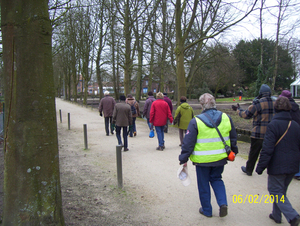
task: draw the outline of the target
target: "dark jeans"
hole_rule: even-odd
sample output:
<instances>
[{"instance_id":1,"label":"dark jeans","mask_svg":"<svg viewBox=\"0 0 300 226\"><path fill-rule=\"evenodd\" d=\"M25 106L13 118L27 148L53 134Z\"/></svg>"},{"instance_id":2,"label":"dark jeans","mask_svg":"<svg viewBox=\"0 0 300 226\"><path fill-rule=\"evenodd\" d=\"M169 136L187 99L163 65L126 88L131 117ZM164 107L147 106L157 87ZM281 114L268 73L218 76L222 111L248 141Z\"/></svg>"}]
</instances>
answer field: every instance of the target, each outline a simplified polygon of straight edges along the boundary
<instances>
[{"instance_id":1,"label":"dark jeans","mask_svg":"<svg viewBox=\"0 0 300 226\"><path fill-rule=\"evenodd\" d=\"M111 132L113 135L112 124L112 117L106 117L104 118L105 120L105 125L106 135L109 135L109 127ZM110 123L110 127L109 125Z\"/></svg>"},{"instance_id":2,"label":"dark jeans","mask_svg":"<svg viewBox=\"0 0 300 226\"><path fill-rule=\"evenodd\" d=\"M268 190L270 194L270 195L274 195L274 199L272 215L277 221L281 221L282 214L280 213L284 213L283 214L287 220L289 222L295 218L298 214L295 209L294 209L286 196L287 190L290 183L293 178L294 174L288 174L284 175L269 175L268 178Z\"/></svg>"},{"instance_id":3,"label":"dark jeans","mask_svg":"<svg viewBox=\"0 0 300 226\"><path fill-rule=\"evenodd\" d=\"M164 126L155 126L155 129L157 134L158 142L160 147L164 147L164 142L165 144L164 139Z\"/></svg>"},{"instance_id":4,"label":"dark jeans","mask_svg":"<svg viewBox=\"0 0 300 226\"><path fill-rule=\"evenodd\" d=\"M124 145L124 149L128 148L128 134L127 130L128 132L127 128L129 127L125 126L127 127L123 127L116 126L116 135L118 142L119 145L122 145L121 133L121 129L123 128L123 137Z\"/></svg>"},{"instance_id":5,"label":"dark jeans","mask_svg":"<svg viewBox=\"0 0 300 226\"><path fill-rule=\"evenodd\" d=\"M253 171L257 160L259 156L261 149L262 149L263 139L261 139L251 138L251 144L250 151L248 156L248 160L246 164L246 169L247 173L248 173L252 174Z\"/></svg>"},{"instance_id":6,"label":"dark jeans","mask_svg":"<svg viewBox=\"0 0 300 226\"><path fill-rule=\"evenodd\" d=\"M149 118L147 118L147 123L150 130L151 130L151 126Z\"/></svg>"},{"instance_id":7,"label":"dark jeans","mask_svg":"<svg viewBox=\"0 0 300 226\"><path fill-rule=\"evenodd\" d=\"M132 120L132 130L131 130L129 135L131 136L129 137L133 137L133 133L136 132L136 127L135 120L136 122L136 117L133 117Z\"/></svg>"},{"instance_id":8,"label":"dark jeans","mask_svg":"<svg viewBox=\"0 0 300 226\"><path fill-rule=\"evenodd\" d=\"M212 215L211 194L210 186L211 186L214 192L217 202L218 206L227 205L227 203L226 192L224 183L222 179L222 175L224 168L224 166L214 167L210 167L196 166L197 181L198 185L198 189L200 201L203 211L203 212L206 216L210 216Z\"/></svg>"}]
</instances>

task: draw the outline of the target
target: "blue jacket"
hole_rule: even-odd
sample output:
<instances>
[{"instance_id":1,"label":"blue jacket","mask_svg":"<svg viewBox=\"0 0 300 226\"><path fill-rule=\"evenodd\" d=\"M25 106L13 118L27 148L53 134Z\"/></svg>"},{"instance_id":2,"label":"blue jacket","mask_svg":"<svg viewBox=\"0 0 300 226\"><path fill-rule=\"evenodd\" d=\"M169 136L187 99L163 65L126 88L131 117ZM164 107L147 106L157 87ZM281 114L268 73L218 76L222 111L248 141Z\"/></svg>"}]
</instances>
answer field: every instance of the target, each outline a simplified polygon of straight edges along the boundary
<instances>
[{"instance_id":1,"label":"blue jacket","mask_svg":"<svg viewBox=\"0 0 300 226\"><path fill-rule=\"evenodd\" d=\"M186 134L183 141L181 155L180 153L179 158L180 164L182 164L188 161L189 157L192 153L194 151L194 147L197 141L198 130L197 123L195 118L193 118L190 122L188 126ZM196 116L197 117L201 119L208 127L212 128L215 127L211 124L210 120L206 118L206 117L203 113L207 114L212 118L216 125L217 127L220 123L222 118L222 112L214 108L210 109L208 109L203 111L200 115ZM237 134L231 118L228 116L230 120L231 126L230 136L231 144L231 150L237 154L238 153L237 140ZM202 166L221 166L227 164L227 159L223 159L221 160L216 162L206 163L192 163L194 164Z\"/></svg>"},{"instance_id":2,"label":"blue jacket","mask_svg":"<svg viewBox=\"0 0 300 226\"><path fill-rule=\"evenodd\" d=\"M288 126L289 121L292 120L289 112L283 112L276 113L272 120L269 124L265 135L262 150L260 156L259 161L256 168L256 173L261 174L267 167L267 173L271 175L292 174L299 172L300 150L300 141L299 136L300 126L293 120L290 127L286 134L279 143L275 146L276 143L284 133Z\"/></svg>"}]
</instances>

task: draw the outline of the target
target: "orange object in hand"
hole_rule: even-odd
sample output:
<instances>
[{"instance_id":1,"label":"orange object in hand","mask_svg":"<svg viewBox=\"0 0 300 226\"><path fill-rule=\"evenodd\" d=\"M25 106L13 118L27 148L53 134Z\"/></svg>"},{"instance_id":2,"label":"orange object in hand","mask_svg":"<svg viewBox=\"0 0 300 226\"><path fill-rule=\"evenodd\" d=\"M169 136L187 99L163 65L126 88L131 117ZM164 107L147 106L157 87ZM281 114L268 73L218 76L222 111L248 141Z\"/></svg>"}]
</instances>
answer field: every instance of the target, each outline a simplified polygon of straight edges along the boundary
<instances>
[{"instance_id":1,"label":"orange object in hand","mask_svg":"<svg viewBox=\"0 0 300 226\"><path fill-rule=\"evenodd\" d=\"M235 159L235 153L232 151L231 151L228 156L228 160L230 161L234 161Z\"/></svg>"}]
</instances>

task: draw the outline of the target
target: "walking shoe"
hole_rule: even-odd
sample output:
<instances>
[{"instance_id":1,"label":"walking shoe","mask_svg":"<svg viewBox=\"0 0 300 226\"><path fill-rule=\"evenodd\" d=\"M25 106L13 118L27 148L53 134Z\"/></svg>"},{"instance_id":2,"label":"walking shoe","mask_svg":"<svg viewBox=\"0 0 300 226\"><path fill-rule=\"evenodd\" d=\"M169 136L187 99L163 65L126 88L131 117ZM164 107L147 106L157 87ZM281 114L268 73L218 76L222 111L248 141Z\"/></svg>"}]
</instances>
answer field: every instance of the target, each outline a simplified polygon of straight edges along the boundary
<instances>
[{"instance_id":1,"label":"walking shoe","mask_svg":"<svg viewBox=\"0 0 300 226\"><path fill-rule=\"evenodd\" d=\"M128 148L124 148L124 152L129 151L129 149Z\"/></svg>"},{"instance_id":2,"label":"walking shoe","mask_svg":"<svg viewBox=\"0 0 300 226\"><path fill-rule=\"evenodd\" d=\"M111 132L112 136L114 133L115 132Z\"/></svg>"},{"instance_id":3,"label":"walking shoe","mask_svg":"<svg viewBox=\"0 0 300 226\"><path fill-rule=\"evenodd\" d=\"M252 173L248 173L246 170L246 167L245 166L241 166L241 170L249 176L252 176Z\"/></svg>"},{"instance_id":4,"label":"walking shoe","mask_svg":"<svg viewBox=\"0 0 300 226\"><path fill-rule=\"evenodd\" d=\"M272 212L270 215L269 213L269 218L273 220L275 223L280 224L282 222L277 220L273 217Z\"/></svg>"},{"instance_id":5,"label":"walking shoe","mask_svg":"<svg viewBox=\"0 0 300 226\"><path fill-rule=\"evenodd\" d=\"M160 146L156 148L156 150L163 151L163 148Z\"/></svg>"},{"instance_id":6,"label":"walking shoe","mask_svg":"<svg viewBox=\"0 0 300 226\"><path fill-rule=\"evenodd\" d=\"M162 148L165 149L165 145L163 145Z\"/></svg>"},{"instance_id":7,"label":"walking shoe","mask_svg":"<svg viewBox=\"0 0 300 226\"><path fill-rule=\"evenodd\" d=\"M204 214L203 211L202 206L199 210L199 213L209 218L213 217L212 216L212 215L209 216Z\"/></svg>"},{"instance_id":8,"label":"walking shoe","mask_svg":"<svg viewBox=\"0 0 300 226\"><path fill-rule=\"evenodd\" d=\"M109 136L109 134L106 134L106 136Z\"/></svg>"},{"instance_id":9,"label":"walking shoe","mask_svg":"<svg viewBox=\"0 0 300 226\"><path fill-rule=\"evenodd\" d=\"M220 207L219 214L220 217L225 217L227 214L228 210L227 205L223 204L225 205L221 205Z\"/></svg>"},{"instance_id":10,"label":"walking shoe","mask_svg":"<svg viewBox=\"0 0 300 226\"><path fill-rule=\"evenodd\" d=\"M300 176L294 176L294 179L299 180L300 180Z\"/></svg>"},{"instance_id":11,"label":"walking shoe","mask_svg":"<svg viewBox=\"0 0 300 226\"><path fill-rule=\"evenodd\" d=\"M137 132L134 132L134 136L138 135L137 134Z\"/></svg>"},{"instance_id":12,"label":"walking shoe","mask_svg":"<svg viewBox=\"0 0 300 226\"><path fill-rule=\"evenodd\" d=\"M300 216L299 215L297 216L292 220L290 221L290 225L293 226L298 226L300 222Z\"/></svg>"}]
</instances>

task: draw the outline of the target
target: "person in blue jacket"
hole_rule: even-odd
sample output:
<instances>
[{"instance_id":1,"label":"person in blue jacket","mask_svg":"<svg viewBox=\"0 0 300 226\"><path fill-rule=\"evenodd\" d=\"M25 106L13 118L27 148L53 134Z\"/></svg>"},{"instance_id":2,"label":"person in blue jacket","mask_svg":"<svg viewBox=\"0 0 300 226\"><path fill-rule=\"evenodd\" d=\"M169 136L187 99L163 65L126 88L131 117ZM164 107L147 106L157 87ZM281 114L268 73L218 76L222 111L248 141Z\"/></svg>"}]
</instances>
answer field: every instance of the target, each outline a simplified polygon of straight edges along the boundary
<instances>
[{"instance_id":1,"label":"person in blue jacket","mask_svg":"<svg viewBox=\"0 0 300 226\"><path fill-rule=\"evenodd\" d=\"M214 98L210 93L205 93L199 97L200 104L203 109L202 113L191 120L188 126L186 134L183 141L181 153L179 157L180 164L186 164L189 158L196 167L198 189L201 206L199 213L207 217L212 217L212 211L210 185L214 191L219 207L219 216L224 218L227 214L227 201L225 187L222 177L224 166L227 162L227 154L225 150L225 147L216 129L207 116L209 116L218 128L227 145L230 146L232 151L236 154L238 153L237 140L237 134L231 118L226 114L216 109L216 103Z\"/></svg>"},{"instance_id":2,"label":"person in blue jacket","mask_svg":"<svg viewBox=\"0 0 300 226\"><path fill-rule=\"evenodd\" d=\"M273 210L269 217L277 223L281 223L282 213L289 223L293 226L299 225L300 221L300 217L296 210L293 208L286 195L288 187L298 169L300 160L300 141L299 136L300 126L292 118L290 114L291 104L288 98L282 96L275 101L274 108L276 114L268 125L264 139L259 161L256 168L256 171L260 176L267 167L268 179L268 192L274 197Z\"/></svg>"}]
</instances>

